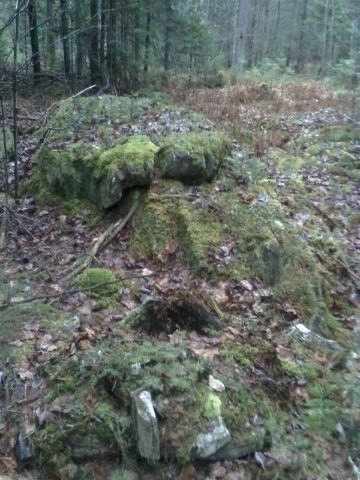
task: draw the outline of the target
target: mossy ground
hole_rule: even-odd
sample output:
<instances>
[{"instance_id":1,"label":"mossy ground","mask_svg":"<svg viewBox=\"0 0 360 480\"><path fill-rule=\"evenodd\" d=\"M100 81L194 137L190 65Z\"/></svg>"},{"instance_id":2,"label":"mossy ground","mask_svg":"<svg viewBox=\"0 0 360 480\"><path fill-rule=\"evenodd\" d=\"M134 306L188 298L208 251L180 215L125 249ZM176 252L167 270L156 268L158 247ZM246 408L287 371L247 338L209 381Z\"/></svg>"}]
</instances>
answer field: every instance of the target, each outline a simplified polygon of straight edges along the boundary
<instances>
[{"instance_id":1,"label":"mossy ground","mask_svg":"<svg viewBox=\"0 0 360 480\"><path fill-rule=\"evenodd\" d=\"M167 476L169 464L178 468L189 461L190 448L206 424L211 408L203 409L209 396L208 377L210 373L224 383L226 391L215 393L221 399L221 413L234 439L241 442L259 422L272 437L271 453L276 462L260 473L265 478L326 478L332 454L345 461L349 453L356 462L360 457L359 436L359 393L351 363L356 361L356 345L349 340L348 318L354 311L348 301L353 281L349 276L351 264L340 230L342 226L336 203L342 199L344 183L349 194L353 194L359 160L352 150L358 135L349 128L330 127L312 134L305 134L282 148L274 148L261 157L239 151L223 162L215 182L196 187L156 178L143 197L132 223L109 255L100 255L97 261L105 266L108 256L126 258L122 264L137 272L150 272L149 278L142 278L135 295L125 299L129 308L140 303L142 293L160 298L178 288L173 267L187 270L183 282L191 293L212 292L220 284L226 300L217 306L224 329L213 337L176 328L171 334L160 327L156 334L149 334L142 325L122 322L126 312L113 271L101 268L87 270L80 278L78 286L92 289L97 301L112 298L105 313L87 312L100 333L80 348L75 339L89 331L86 318L79 329L72 327L74 303L67 304L70 314L43 304L8 308L0 324L0 338L15 339L27 320L40 323L40 333L54 332L54 338L67 339L68 347L52 351L41 364L33 354L34 344L22 337L23 345L16 346L2 340L0 360L14 359L15 366L32 359L36 373L47 386L40 407L52 413L32 436L39 466L53 477L85 480L95 478L91 462L111 464L113 476L121 475L134 455L135 440L131 422L131 392L138 388L150 388L156 405L162 434L162 476ZM288 335L290 326L301 321L320 335L339 342L339 350L330 351ZM93 99L86 100L82 107L69 107L66 116L73 111L74 130L78 119L87 118L95 130L112 102L98 113L87 110ZM95 151L96 162L102 154L110 165L119 152L111 133L103 126L104 150ZM87 152L82 142L77 140L79 162L88 156L91 164L94 150ZM358 225L357 211L354 207L347 225L355 232ZM126 101L126 119L137 115L136 104ZM259 472L247 464L247 479L258 478ZM169 273L158 278L150 273L165 267ZM330 185L325 174L336 175L336 182ZM346 431L345 439L339 437L339 422ZM77 190L78 184L69 182L70 193ZM59 132L58 141L64 141L68 132ZM335 203L325 204L330 191ZM136 468L147 468L135 458ZM322 190L317 184L325 179Z\"/></svg>"},{"instance_id":2,"label":"mossy ground","mask_svg":"<svg viewBox=\"0 0 360 480\"><path fill-rule=\"evenodd\" d=\"M130 248L132 252L142 258L165 257L179 249L185 260L194 267L207 267L209 256L219 247L221 230L212 214L201 207L194 207L191 203L191 199L186 199L186 194L182 195L177 193L179 189L178 183L166 182L161 184L161 193L158 197L150 194L136 214L134 221L134 234L130 240ZM164 191L164 184L169 189ZM182 186L179 191L183 191Z\"/></svg>"},{"instance_id":3,"label":"mossy ground","mask_svg":"<svg viewBox=\"0 0 360 480\"><path fill-rule=\"evenodd\" d=\"M167 420L161 423L165 455L174 458L180 455L177 451L187 452L187 462L193 438L185 435L190 424L201 423L200 410L201 401L206 391L206 381L209 365L207 361L195 361L187 357L183 349L164 342L154 344L150 342L135 343L119 340L115 342L104 342L97 345L97 349L82 353L75 358L62 362L61 366L52 372L46 403L57 406L61 414L56 420L51 421L36 433L33 440L38 450L38 460L41 466L58 475L60 465L68 465L81 459L94 461L94 457L104 460L112 452L118 460L126 457L133 448L135 440L131 420L131 395L137 388L150 389L159 409ZM178 428L186 443L179 445L170 445L168 441L174 428ZM179 409L185 413L181 418L170 414L172 408ZM197 394L193 395L195 384Z\"/></svg>"},{"instance_id":4,"label":"mossy ground","mask_svg":"<svg viewBox=\"0 0 360 480\"><path fill-rule=\"evenodd\" d=\"M1 313L0 330L1 347L0 350L0 361L4 362L11 359L12 364L14 369L18 368L25 359L33 347L31 335L27 337L24 333L27 328L31 328L32 322L38 326L35 328L42 332L48 332L54 335L54 338L61 339L67 337L71 322L71 315L64 312L60 311L55 307L39 302L34 301L30 304L19 305L8 307L4 313Z\"/></svg>"}]
</instances>

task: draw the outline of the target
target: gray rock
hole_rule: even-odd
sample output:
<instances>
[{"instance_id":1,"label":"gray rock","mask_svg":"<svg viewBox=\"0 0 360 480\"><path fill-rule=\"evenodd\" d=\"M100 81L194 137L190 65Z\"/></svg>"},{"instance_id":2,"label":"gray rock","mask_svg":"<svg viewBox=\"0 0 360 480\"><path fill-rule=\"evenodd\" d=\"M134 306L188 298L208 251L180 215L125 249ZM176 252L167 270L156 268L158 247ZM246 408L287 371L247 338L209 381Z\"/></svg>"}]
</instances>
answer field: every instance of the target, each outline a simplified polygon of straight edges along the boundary
<instances>
[{"instance_id":1,"label":"gray rock","mask_svg":"<svg viewBox=\"0 0 360 480\"><path fill-rule=\"evenodd\" d=\"M145 459L149 464L154 465L160 460L160 441L158 424L152 401L150 392L146 390L141 390L143 391L133 393L133 410L136 434L137 434L137 448L139 455Z\"/></svg>"},{"instance_id":2,"label":"gray rock","mask_svg":"<svg viewBox=\"0 0 360 480\"><path fill-rule=\"evenodd\" d=\"M18 432L17 439L14 449L15 449L15 455L18 462L22 467L31 465L34 459L34 453L32 448L28 437L24 436L22 432Z\"/></svg>"},{"instance_id":3,"label":"gray rock","mask_svg":"<svg viewBox=\"0 0 360 480\"><path fill-rule=\"evenodd\" d=\"M267 435L265 429L256 429L243 437L241 441L236 442L232 440L211 455L206 459L209 461L234 461L245 457L256 452L261 452L264 448L268 448L271 445L265 445L268 443L266 437Z\"/></svg>"},{"instance_id":4,"label":"gray rock","mask_svg":"<svg viewBox=\"0 0 360 480\"><path fill-rule=\"evenodd\" d=\"M160 173L160 177L180 180L187 183L197 184L206 181L210 181L214 178L226 156L230 153L231 145L227 137L216 133L179 133L168 136L160 147L155 160L155 167Z\"/></svg>"},{"instance_id":5,"label":"gray rock","mask_svg":"<svg viewBox=\"0 0 360 480\"><path fill-rule=\"evenodd\" d=\"M223 421L222 417L218 417L218 418L209 422L209 428L207 432L201 433L197 436L196 443L191 452L193 458L202 460L207 459L216 453L220 449L226 445L231 440L231 436L229 431L225 425Z\"/></svg>"},{"instance_id":6,"label":"gray rock","mask_svg":"<svg viewBox=\"0 0 360 480\"><path fill-rule=\"evenodd\" d=\"M305 343L309 343L314 345L326 351L335 352L343 352L344 349L336 342L332 340L326 338L316 333L315 333L304 325L300 323L292 327L288 330L288 334L293 337Z\"/></svg>"}]
</instances>

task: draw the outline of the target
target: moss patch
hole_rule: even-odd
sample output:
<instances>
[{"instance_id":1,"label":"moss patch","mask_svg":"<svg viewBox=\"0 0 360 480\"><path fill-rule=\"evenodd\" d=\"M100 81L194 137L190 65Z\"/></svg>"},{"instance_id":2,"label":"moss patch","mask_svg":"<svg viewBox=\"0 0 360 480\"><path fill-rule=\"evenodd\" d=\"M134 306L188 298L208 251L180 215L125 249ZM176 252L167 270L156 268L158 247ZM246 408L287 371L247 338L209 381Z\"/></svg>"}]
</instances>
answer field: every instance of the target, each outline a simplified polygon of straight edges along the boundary
<instances>
[{"instance_id":1,"label":"moss patch","mask_svg":"<svg viewBox=\"0 0 360 480\"><path fill-rule=\"evenodd\" d=\"M0 329L0 362L4 362L10 358L14 366L19 366L33 348L32 338L27 338L25 334L27 326L38 325L39 330L49 333L53 338L67 339L71 330L72 317L68 314L53 307L39 302L33 302L30 304L18 305L9 307L1 314Z\"/></svg>"},{"instance_id":2,"label":"moss patch","mask_svg":"<svg viewBox=\"0 0 360 480\"><path fill-rule=\"evenodd\" d=\"M56 419L50 420L33 435L33 442L37 450L39 465L52 474L59 475L59 468L67 464L83 462L92 458L103 460L110 457L123 461L128 451L133 451L135 438L130 414L132 398L131 393L139 388L150 390L158 409L163 415L164 420L161 425L163 450L175 458L177 449L183 453L187 450L187 461L193 439L188 433L190 428L200 421L204 396L205 379L209 371L208 361L188 358L183 348L162 341L155 345L150 342L136 343L119 340L109 343L103 342L94 349L79 354L79 358L69 359L57 367L57 371L49 370L51 376L49 393L45 401L56 407L59 414ZM175 429L185 441L177 446L167 441ZM174 413L175 405L178 412L185 412L180 417Z\"/></svg>"},{"instance_id":3,"label":"moss patch","mask_svg":"<svg viewBox=\"0 0 360 480\"><path fill-rule=\"evenodd\" d=\"M115 274L110 270L103 268L89 268L77 277L77 284L79 288L89 292L89 294L97 299L100 308L105 308L113 304L116 304L119 297L119 289L120 283L116 278Z\"/></svg>"},{"instance_id":4,"label":"moss patch","mask_svg":"<svg viewBox=\"0 0 360 480\"><path fill-rule=\"evenodd\" d=\"M114 148L109 149L81 141L71 144L64 150L55 150L46 146L41 149L38 155L38 167L39 177L51 191L68 199L79 198L84 198L103 208L106 208L115 204L121 199L124 189L135 186L146 185L150 183L154 162L154 158L157 148L146 136L134 136L122 140Z\"/></svg>"},{"instance_id":5,"label":"moss patch","mask_svg":"<svg viewBox=\"0 0 360 480\"><path fill-rule=\"evenodd\" d=\"M193 207L187 199L165 194L161 197L149 197L137 212L134 219L134 233L130 241L130 247L133 253L143 258L157 256L166 258L169 251L175 251L180 248L184 257L191 265L204 265L208 257L218 246L220 242L221 228L214 218L204 209Z\"/></svg>"},{"instance_id":6,"label":"moss patch","mask_svg":"<svg viewBox=\"0 0 360 480\"><path fill-rule=\"evenodd\" d=\"M161 176L165 178L175 178L190 183L199 183L213 179L231 149L231 144L230 139L219 133L181 133L177 134L169 135L161 145L156 158L156 167L159 171Z\"/></svg>"}]
</instances>

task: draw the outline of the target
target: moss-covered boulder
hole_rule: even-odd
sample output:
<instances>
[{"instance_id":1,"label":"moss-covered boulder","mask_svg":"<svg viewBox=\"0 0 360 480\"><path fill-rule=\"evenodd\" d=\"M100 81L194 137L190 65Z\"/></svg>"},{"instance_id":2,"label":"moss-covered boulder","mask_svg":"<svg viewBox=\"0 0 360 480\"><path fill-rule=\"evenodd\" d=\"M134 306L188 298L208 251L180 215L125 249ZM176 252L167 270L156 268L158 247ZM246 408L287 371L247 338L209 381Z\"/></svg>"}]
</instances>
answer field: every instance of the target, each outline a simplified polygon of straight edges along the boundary
<instances>
[{"instance_id":1,"label":"moss-covered boulder","mask_svg":"<svg viewBox=\"0 0 360 480\"><path fill-rule=\"evenodd\" d=\"M231 147L231 143L229 139L220 133L213 132L209 133L179 133L168 136L160 147L156 157L156 167L160 173L161 177L166 178L177 179L187 183L192 183L196 184L206 181L211 181L217 173L226 156L230 153Z\"/></svg>"},{"instance_id":2,"label":"moss-covered boulder","mask_svg":"<svg viewBox=\"0 0 360 480\"><path fill-rule=\"evenodd\" d=\"M86 199L100 208L108 208L117 204L122 197L124 189L149 185L154 177L175 178L186 183L199 184L213 179L231 148L231 141L221 133L203 131L211 127L205 118L182 109L171 109L155 103L148 98L105 95L98 97L79 98L61 101L47 123L46 130L38 130L38 137L43 139L42 146L37 155L37 167L27 190L33 192L43 188L51 193L68 200Z\"/></svg>"},{"instance_id":3,"label":"moss-covered boulder","mask_svg":"<svg viewBox=\"0 0 360 480\"><path fill-rule=\"evenodd\" d=\"M146 136L136 135L131 137L123 139L110 149L82 141L75 142L63 149L55 150L49 147L45 147L38 153L38 170L41 178L49 189L54 193L68 199L77 198L85 198L101 208L107 208L116 204L122 197L124 189L136 186L142 186L150 183L154 165L154 158L157 148Z\"/></svg>"}]
</instances>

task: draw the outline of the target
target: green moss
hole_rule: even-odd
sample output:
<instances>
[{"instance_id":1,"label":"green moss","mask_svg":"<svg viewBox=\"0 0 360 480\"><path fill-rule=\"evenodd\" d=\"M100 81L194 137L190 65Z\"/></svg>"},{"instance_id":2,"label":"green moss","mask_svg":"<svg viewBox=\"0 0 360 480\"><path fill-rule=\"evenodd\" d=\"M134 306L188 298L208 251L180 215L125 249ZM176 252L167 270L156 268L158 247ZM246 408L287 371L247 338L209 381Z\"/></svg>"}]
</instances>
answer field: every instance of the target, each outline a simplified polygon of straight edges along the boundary
<instances>
[{"instance_id":1,"label":"green moss","mask_svg":"<svg viewBox=\"0 0 360 480\"><path fill-rule=\"evenodd\" d=\"M327 146L322 143L314 143L306 148L306 154L311 156L312 157L317 157L321 155L325 152Z\"/></svg>"},{"instance_id":2,"label":"green moss","mask_svg":"<svg viewBox=\"0 0 360 480\"><path fill-rule=\"evenodd\" d=\"M158 255L164 250L167 245L171 245L172 241L176 245L178 241L178 231L176 217L176 209L177 201L170 200L165 197L152 200L144 200L144 203L138 208L133 221L134 227L134 231L129 243L131 251L142 258L147 258L153 255Z\"/></svg>"},{"instance_id":3,"label":"green moss","mask_svg":"<svg viewBox=\"0 0 360 480\"><path fill-rule=\"evenodd\" d=\"M30 325L33 322L39 325L41 329L55 336L53 338L68 339L68 333L66 326L71 318L69 314L39 301L35 301L28 304L21 304L8 307L1 315L0 328L0 362L11 359L13 366L20 365L26 358L26 357L33 348L33 344L31 339L27 340L23 338L22 332L26 329L26 325ZM19 285L19 287L23 293L23 286Z\"/></svg>"},{"instance_id":4,"label":"green moss","mask_svg":"<svg viewBox=\"0 0 360 480\"><path fill-rule=\"evenodd\" d=\"M143 207L138 209L134 219L135 230L130 242L130 247L133 253L143 258L146 257L166 255L166 249L175 250L180 247L187 261L193 265L205 265L207 257L219 246L221 239L221 227L211 215L203 209L194 207L185 199L169 196L165 195L145 200ZM171 191L171 183L169 186Z\"/></svg>"},{"instance_id":5,"label":"green moss","mask_svg":"<svg viewBox=\"0 0 360 480\"><path fill-rule=\"evenodd\" d=\"M133 136L119 142L115 147L108 149L101 146L79 141L69 145L64 150L55 150L45 146L38 152L37 178L43 184L55 194L67 199L84 198L101 207L108 207L115 203L121 198L123 189L150 184L154 166L154 158L157 148L146 136Z\"/></svg>"},{"instance_id":6,"label":"green moss","mask_svg":"<svg viewBox=\"0 0 360 480\"><path fill-rule=\"evenodd\" d=\"M211 180L215 175L229 153L231 148L231 142L227 137L218 133L213 132L211 133L181 133L169 135L160 146L156 159L156 167L164 178L176 178L191 183L199 183L205 180Z\"/></svg>"},{"instance_id":7,"label":"green moss","mask_svg":"<svg viewBox=\"0 0 360 480\"><path fill-rule=\"evenodd\" d=\"M283 170L289 170L292 172L298 170L305 164L307 160L304 156L292 155L287 152L281 149L271 149L269 153L277 167Z\"/></svg>"},{"instance_id":8,"label":"green moss","mask_svg":"<svg viewBox=\"0 0 360 480\"><path fill-rule=\"evenodd\" d=\"M208 419L214 419L220 417L222 413L222 403L220 399L217 395L213 393L209 393L206 399L204 407L204 416Z\"/></svg>"},{"instance_id":9,"label":"green moss","mask_svg":"<svg viewBox=\"0 0 360 480\"><path fill-rule=\"evenodd\" d=\"M208 391L206 379L209 373L209 364L206 360L188 357L182 347L172 345L167 342L145 342L135 343L113 338L111 342L103 342L97 345L96 349L79 352L76 358L69 358L56 366L43 371L43 375L48 372L48 391L47 402L57 406L61 412L54 422L47 423L34 434L33 441L38 453L40 467L57 476L64 465L90 458L98 458L110 451L114 453L118 458L126 460L126 452L134 447L134 435L130 413L132 400L131 392L139 388L150 390L160 410L165 409L162 431L164 444L163 453L166 458L183 458L188 462L193 436L188 434L190 428L195 430L200 423L204 397ZM181 445L173 445L166 440L175 428L183 438ZM176 409L180 412L184 409L180 416L175 413ZM165 402L161 404L161 398L166 398ZM67 391L70 385L73 391Z\"/></svg>"},{"instance_id":10,"label":"green moss","mask_svg":"<svg viewBox=\"0 0 360 480\"><path fill-rule=\"evenodd\" d=\"M222 353L222 355L229 356L239 364L244 367L253 368L253 363L258 353L258 349L247 344L239 345L234 346Z\"/></svg>"},{"instance_id":11,"label":"green moss","mask_svg":"<svg viewBox=\"0 0 360 480\"><path fill-rule=\"evenodd\" d=\"M110 474L109 480L136 480L139 478L137 474L131 471L121 468L123 469L117 469Z\"/></svg>"},{"instance_id":12,"label":"green moss","mask_svg":"<svg viewBox=\"0 0 360 480\"><path fill-rule=\"evenodd\" d=\"M348 223L352 228L357 226L360 225L360 212L358 211L352 211L347 220L348 222Z\"/></svg>"},{"instance_id":13,"label":"green moss","mask_svg":"<svg viewBox=\"0 0 360 480\"><path fill-rule=\"evenodd\" d=\"M108 125L110 123L118 124L120 122L130 121L142 114L149 106L151 100L144 97L104 95L99 96L93 96L71 99L67 99L60 102L51 120L51 127L58 129L51 132L50 140L57 139L69 139L76 133L80 133L103 124Z\"/></svg>"},{"instance_id":14,"label":"green moss","mask_svg":"<svg viewBox=\"0 0 360 480\"><path fill-rule=\"evenodd\" d=\"M96 170L99 176L103 175L103 170L108 170L110 175L114 174L118 175L123 182L123 187L127 188L138 185L147 185L150 181L154 166L154 156L158 149L155 144L151 142L148 138L144 136L136 135L125 140L117 144L114 148L107 150L100 154L98 163Z\"/></svg>"},{"instance_id":15,"label":"green moss","mask_svg":"<svg viewBox=\"0 0 360 480\"><path fill-rule=\"evenodd\" d=\"M356 141L359 137L358 132L354 129L350 127L336 126L328 127L323 130L322 134L325 140L331 142L343 142Z\"/></svg>"},{"instance_id":16,"label":"green moss","mask_svg":"<svg viewBox=\"0 0 360 480\"><path fill-rule=\"evenodd\" d=\"M316 365L313 361L295 361L285 358L281 358L281 363L282 367L287 374L291 376L295 376L299 380L303 379L309 382L316 382L318 378L320 378L324 375L321 371L321 367Z\"/></svg>"},{"instance_id":17,"label":"green moss","mask_svg":"<svg viewBox=\"0 0 360 480\"><path fill-rule=\"evenodd\" d=\"M220 244L221 240L221 225L204 210L198 209L191 209L189 205L183 202L179 207L177 212L178 220L179 235L183 245L184 251L190 264L206 266L206 262L208 255L212 253Z\"/></svg>"},{"instance_id":18,"label":"green moss","mask_svg":"<svg viewBox=\"0 0 360 480\"><path fill-rule=\"evenodd\" d=\"M83 141L79 141L69 145L65 149L57 151L47 146L42 147L37 156L37 171L40 179L54 194L62 196L68 199L72 199L78 197L91 197L89 191L94 190L97 179L94 175L95 167L99 153L99 149L95 146L89 143Z\"/></svg>"},{"instance_id":19,"label":"green moss","mask_svg":"<svg viewBox=\"0 0 360 480\"><path fill-rule=\"evenodd\" d=\"M208 370L208 363L204 360L194 362L188 358L184 357L182 349L163 342L154 345L148 342L137 345L132 345L124 342L119 344L115 350L112 346L104 352L104 361L101 366L101 377L106 379L112 386L114 394L120 399L126 398L129 392L139 388L149 388L153 393L188 392L192 390L194 383L201 378ZM138 375L133 375L134 365L140 365L140 371ZM126 352L126 358L119 354L120 350Z\"/></svg>"},{"instance_id":20,"label":"green moss","mask_svg":"<svg viewBox=\"0 0 360 480\"><path fill-rule=\"evenodd\" d=\"M336 400L335 394L336 388L334 385L328 385L324 383L319 383L316 385L312 385L309 389L310 398L306 405L306 410L304 414L304 420L312 432L319 432L324 436L329 438L335 430L335 427L338 420L341 409L343 408L342 403Z\"/></svg>"},{"instance_id":21,"label":"green moss","mask_svg":"<svg viewBox=\"0 0 360 480\"><path fill-rule=\"evenodd\" d=\"M98 296L103 297L117 293L119 288L119 283L116 278L115 274L110 270L103 268L89 268L79 275L77 279L77 285L82 289L89 289L90 292Z\"/></svg>"}]
</instances>

